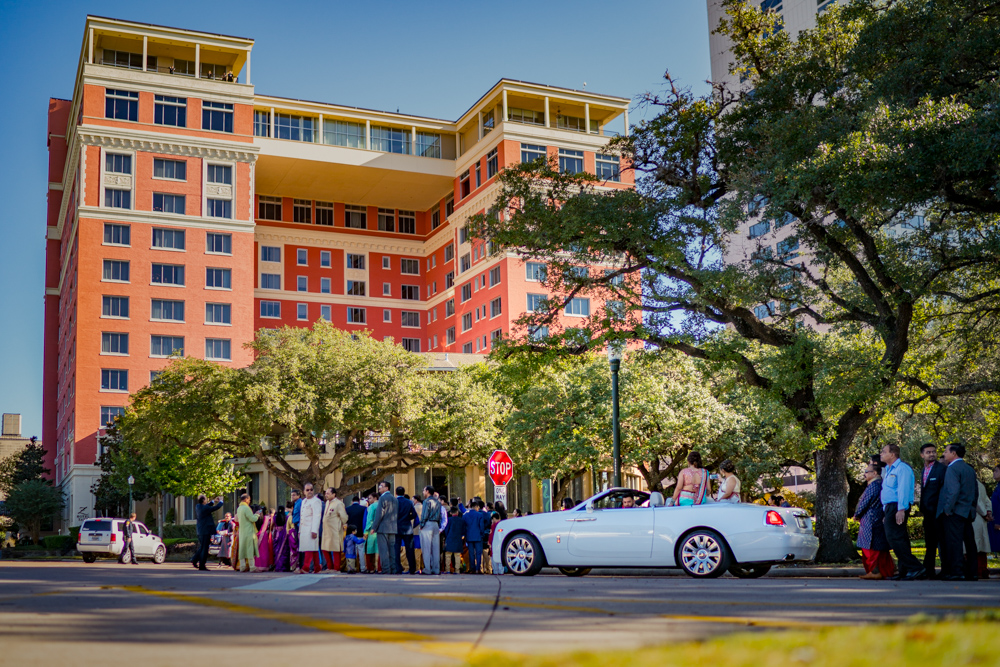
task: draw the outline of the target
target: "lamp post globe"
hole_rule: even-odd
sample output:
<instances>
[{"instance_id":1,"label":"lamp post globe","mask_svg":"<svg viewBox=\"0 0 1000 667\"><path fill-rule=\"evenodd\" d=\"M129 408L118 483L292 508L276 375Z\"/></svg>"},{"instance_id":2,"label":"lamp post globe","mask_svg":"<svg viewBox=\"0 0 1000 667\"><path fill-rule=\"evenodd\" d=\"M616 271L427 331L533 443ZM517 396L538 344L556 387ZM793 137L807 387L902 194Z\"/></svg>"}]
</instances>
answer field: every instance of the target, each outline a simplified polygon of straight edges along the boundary
<instances>
[{"instance_id":1,"label":"lamp post globe","mask_svg":"<svg viewBox=\"0 0 1000 667\"><path fill-rule=\"evenodd\" d=\"M610 341L607 350L612 379L612 404L613 450L613 487L620 487L622 483L621 470L622 468L620 446L619 397L619 384L618 379L621 361L623 356L623 345L618 341Z\"/></svg>"}]
</instances>

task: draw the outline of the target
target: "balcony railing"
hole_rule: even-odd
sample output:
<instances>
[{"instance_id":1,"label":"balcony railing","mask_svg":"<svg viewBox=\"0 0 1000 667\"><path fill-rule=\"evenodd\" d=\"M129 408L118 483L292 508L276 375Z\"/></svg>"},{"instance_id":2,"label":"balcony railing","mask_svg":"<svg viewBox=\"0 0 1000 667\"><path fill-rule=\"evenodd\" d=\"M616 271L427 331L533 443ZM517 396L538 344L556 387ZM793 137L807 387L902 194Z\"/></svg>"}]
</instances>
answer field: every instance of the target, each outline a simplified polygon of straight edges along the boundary
<instances>
[{"instance_id":1,"label":"balcony railing","mask_svg":"<svg viewBox=\"0 0 1000 667\"><path fill-rule=\"evenodd\" d=\"M147 67L145 71L150 72L154 71L160 73L195 78L194 72L178 70L171 66L157 66L153 67ZM134 64L120 61L116 61L97 59L96 64L138 71L143 71L142 67ZM239 83L239 79L237 75L217 77L212 72L202 75L202 79L227 82Z\"/></svg>"}]
</instances>

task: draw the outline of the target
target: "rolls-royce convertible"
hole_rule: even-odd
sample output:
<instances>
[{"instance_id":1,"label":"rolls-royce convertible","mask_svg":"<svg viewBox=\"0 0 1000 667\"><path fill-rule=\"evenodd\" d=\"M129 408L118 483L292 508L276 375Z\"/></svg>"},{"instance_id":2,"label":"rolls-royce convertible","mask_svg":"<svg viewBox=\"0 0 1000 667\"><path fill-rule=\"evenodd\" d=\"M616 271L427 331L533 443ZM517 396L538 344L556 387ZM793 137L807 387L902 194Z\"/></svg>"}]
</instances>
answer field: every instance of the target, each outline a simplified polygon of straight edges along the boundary
<instances>
[{"instance_id":1,"label":"rolls-royce convertible","mask_svg":"<svg viewBox=\"0 0 1000 667\"><path fill-rule=\"evenodd\" d=\"M516 575L533 576L546 566L558 568L566 576L583 576L593 568L679 568L693 578L715 578L727 572L742 578L755 578L765 575L774 564L813 560L818 549L818 539L813 533L812 521L805 510L747 504L713 503L691 506L667 506L661 493L614 488L598 494L569 510L539 514L506 520L498 524L490 547L506 570Z\"/></svg>"}]
</instances>

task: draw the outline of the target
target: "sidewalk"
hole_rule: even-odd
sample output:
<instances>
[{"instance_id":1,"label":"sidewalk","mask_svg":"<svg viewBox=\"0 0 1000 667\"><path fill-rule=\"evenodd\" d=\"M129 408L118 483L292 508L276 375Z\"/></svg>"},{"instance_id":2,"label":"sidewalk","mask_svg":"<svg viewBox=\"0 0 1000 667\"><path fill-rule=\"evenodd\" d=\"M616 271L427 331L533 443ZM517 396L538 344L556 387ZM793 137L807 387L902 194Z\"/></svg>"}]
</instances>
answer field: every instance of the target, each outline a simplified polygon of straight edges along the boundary
<instances>
[{"instance_id":1,"label":"sidewalk","mask_svg":"<svg viewBox=\"0 0 1000 667\"><path fill-rule=\"evenodd\" d=\"M856 578L864 573L864 568L860 566L846 565L778 565L771 568L766 577L805 578ZM666 569L638 568L630 569L594 568L588 576L665 577L687 576L679 569ZM1000 568L992 568L989 570L991 578L1000 578ZM558 570L554 568L545 568L542 572L557 574Z\"/></svg>"}]
</instances>

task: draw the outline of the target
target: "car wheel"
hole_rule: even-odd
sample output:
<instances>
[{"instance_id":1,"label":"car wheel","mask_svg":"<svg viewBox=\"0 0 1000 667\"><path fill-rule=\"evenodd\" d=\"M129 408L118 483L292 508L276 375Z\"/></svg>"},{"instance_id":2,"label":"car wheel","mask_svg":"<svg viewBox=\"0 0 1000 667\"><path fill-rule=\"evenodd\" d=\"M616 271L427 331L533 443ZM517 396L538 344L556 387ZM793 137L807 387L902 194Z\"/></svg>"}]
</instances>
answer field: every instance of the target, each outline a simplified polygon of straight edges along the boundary
<instances>
[{"instance_id":1,"label":"car wheel","mask_svg":"<svg viewBox=\"0 0 1000 667\"><path fill-rule=\"evenodd\" d=\"M85 563L94 563L97 558L96 554L88 552L82 553L82 558Z\"/></svg>"},{"instance_id":2,"label":"car wheel","mask_svg":"<svg viewBox=\"0 0 1000 667\"><path fill-rule=\"evenodd\" d=\"M751 564L746 565L738 564L734 564L729 569L729 573L736 577L746 579L752 579L761 577L768 573L772 565L764 564L755 565Z\"/></svg>"},{"instance_id":3,"label":"car wheel","mask_svg":"<svg viewBox=\"0 0 1000 667\"><path fill-rule=\"evenodd\" d=\"M723 540L716 532L704 529L694 531L685 537L678 549L677 560L682 569L690 576L698 578L712 578L719 577L727 571L729 564L729 557L728 550Z\"/></svg>"},{"instance_id":4,"label":"car wheel","mask_svg":"<svg viewBox=\"0 0 1000 667\"><path fill-rule=\"evenodd\" d=\"M525 533L515 535L508 539L505 545L503 555L503 564L514 574L520 576L532 576L538 574L543 565L543 555L540 545L532 535Z\"/></svg>"},{"instance_id":5,"label":"car wheel","mask_svg":"<svg viewBox=\"0 0 1000 667\"><path fill-rule=\"evenodd\" d=\"M131 564L131 557L127 549L123 549L119 557L119 563L124 564Z\"/></svg>"},{"instance_id":6,"label":"car wheel","mask_svg":"<svg viewBox=\"0 0 1000 667\"><path fill-rule=\"evenodd\" d=\"M166 550L164 545L159 545L154 553L152 561L156 564L161 564L165 561L166 557Z\"/></svg>"},{"instance_id":7,"label":"car wheel","mask_svg":"<svg viewBox=\"0 0 1000 667\"><path fill-rule=\"evenodd\" d=\"M592 568L571 568L559 567L559 571L563 574L570 577L581 577L586 575L590 573Z\"/></svg>"}]
</instances>

